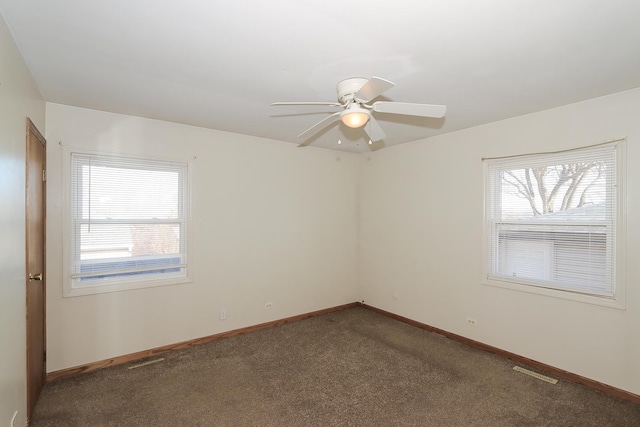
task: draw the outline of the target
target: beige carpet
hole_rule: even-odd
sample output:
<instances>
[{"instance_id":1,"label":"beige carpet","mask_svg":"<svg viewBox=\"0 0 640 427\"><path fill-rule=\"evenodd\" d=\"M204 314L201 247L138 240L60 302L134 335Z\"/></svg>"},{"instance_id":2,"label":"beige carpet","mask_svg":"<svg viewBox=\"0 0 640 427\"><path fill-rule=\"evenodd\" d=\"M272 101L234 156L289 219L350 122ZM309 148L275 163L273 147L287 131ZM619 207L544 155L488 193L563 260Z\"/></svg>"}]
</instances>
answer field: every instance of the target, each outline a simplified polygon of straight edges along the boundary
<instances>
[{"instance_id":1,"label":"beige carpet","mask_svg":"<svg viewBox=\"0 0 640 427\"><path fill-rule=\"evenodd\" d=\"M337 312L162 355L165 361L134 369L126 369L141 362L117 366L55 381L46 385L36 409L31 425L35 427L58 426L402 426L640 426L640 406L564 380L554 385L515 371L510 361L393 320L360 307Z\"/></svg>"}]
</instances>

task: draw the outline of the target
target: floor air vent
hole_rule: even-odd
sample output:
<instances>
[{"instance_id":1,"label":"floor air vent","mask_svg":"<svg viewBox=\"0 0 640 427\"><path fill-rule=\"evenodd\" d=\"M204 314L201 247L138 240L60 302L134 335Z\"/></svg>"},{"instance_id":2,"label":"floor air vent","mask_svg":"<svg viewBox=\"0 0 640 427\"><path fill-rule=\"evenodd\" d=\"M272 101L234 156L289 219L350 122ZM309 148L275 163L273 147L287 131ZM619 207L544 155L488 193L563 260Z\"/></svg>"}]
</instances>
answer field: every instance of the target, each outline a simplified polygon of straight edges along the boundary
<instances>
[{"instance_id":1,"label":"floor air vent","mask_svg":"<svg viewBox=\"0 0 640 427\"><path fill-rule=\"evenodd\" d=\"M517 366L514 366L513 369L514 370L528 375L543 381L548 382L552 384L557 384L558 380L540 374Z\"/></svg>"}]
</instances>

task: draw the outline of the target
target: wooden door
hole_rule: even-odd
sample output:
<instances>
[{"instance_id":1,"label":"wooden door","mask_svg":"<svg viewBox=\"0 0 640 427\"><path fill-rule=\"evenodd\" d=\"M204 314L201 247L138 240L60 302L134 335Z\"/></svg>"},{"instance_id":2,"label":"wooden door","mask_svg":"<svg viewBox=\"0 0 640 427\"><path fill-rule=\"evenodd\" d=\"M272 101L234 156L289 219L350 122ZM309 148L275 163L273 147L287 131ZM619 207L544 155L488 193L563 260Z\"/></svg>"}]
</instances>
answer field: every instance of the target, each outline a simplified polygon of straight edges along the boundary
<instances>
[{"instance_id":1,"label":"wooden door","mask_svg":"<svg viewBox=\"0 0 640 427\"><path fill-rule=\"evenodd\" d=\"M45 266L45 242L46 160L46 151L45 140L30 119L27 119L26 182L26 265L27 282L26 286L27 364L27 416L29 420L45 381L45 285L46 281Z\"/></svg>"}]
</instances>

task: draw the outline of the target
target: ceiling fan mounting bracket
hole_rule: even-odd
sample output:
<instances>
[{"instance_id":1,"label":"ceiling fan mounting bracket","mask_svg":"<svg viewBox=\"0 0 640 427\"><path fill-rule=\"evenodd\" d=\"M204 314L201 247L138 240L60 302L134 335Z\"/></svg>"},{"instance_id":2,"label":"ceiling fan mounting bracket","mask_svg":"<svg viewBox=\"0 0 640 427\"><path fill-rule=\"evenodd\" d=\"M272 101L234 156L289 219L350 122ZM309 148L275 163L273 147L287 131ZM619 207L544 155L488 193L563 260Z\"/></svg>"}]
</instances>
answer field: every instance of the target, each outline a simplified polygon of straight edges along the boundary
<instances>
[{"instance_id":1,"label":"ceiling fan mounting bracket","mask_svg":"<svg viewBox=\"0 0 640 427\"><path fill-rule=\"evenodd\" d=\"M356 102L361 103L354 96L364 85L370 79L364 78L350 78L340 81L337 85L337 92L340 103L345 104L350 100Z\"/></svg>"}]
</instances>

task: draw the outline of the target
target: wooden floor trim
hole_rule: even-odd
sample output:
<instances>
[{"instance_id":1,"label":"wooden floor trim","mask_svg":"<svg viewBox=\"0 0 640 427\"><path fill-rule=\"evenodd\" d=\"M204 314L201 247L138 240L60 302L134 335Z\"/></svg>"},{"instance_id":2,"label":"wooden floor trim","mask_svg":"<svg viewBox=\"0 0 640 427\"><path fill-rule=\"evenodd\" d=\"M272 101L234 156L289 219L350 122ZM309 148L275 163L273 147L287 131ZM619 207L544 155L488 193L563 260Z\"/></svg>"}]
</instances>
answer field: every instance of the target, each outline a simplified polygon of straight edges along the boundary
<instances>
[{"instance_id":1,"label":"wooden floor trim","mask_svg":"<svg viewBox=\"0 0 640 427\"><path fill-rule=\"evenodd\" d=\"M238 335L282 325L288 323L354 307L359 306L388 317L427 331L433 332L464 344L495 354L499 356L569 381L575 382L625 400L640 404L640 395L635 394L531 359L443 330L360 302L356 302L347 304L307 313L221 333L125 355L87 364L52 372L47 374L47 381L51 381L65 377L155 356L164 353L174 350L182 349Z\"/></svg>"},{"instance_id":2,"label":"wooden floor trim","mask_svg":"<svg viewBox=\"0 0 640 427\"><path fill-rule=\"evenodd\" d=\"M492 353L520 364L526 365L539 370L563 379L584 385L590 388L598 390L610 395L639 404L640 404L640 395L635 394L558 368L519 355L461 336L393 313L362 303L361 306L372 311L402 322L430 332L433 332L464 344Z\"/></svg>"},{"instance_id":3,"label":"wooden floor trim","mask_svg":"<svg viewBox=\"0 0 640 427\"><path fill-rule=\"evenodd\" d=\"M137 352L96 362L56 371L47 374L47 381L51 381L65 377L125 363L154 356L174 350L182 349L238 335L274 327L293 322L317 316L358 306L360 304L355 302L338 306L289 317L256 325L220 333L208 336Z\"/></svg>"}]
</instances>

